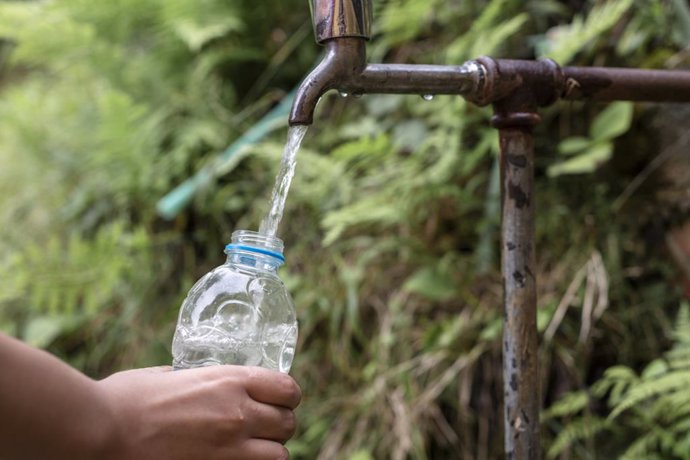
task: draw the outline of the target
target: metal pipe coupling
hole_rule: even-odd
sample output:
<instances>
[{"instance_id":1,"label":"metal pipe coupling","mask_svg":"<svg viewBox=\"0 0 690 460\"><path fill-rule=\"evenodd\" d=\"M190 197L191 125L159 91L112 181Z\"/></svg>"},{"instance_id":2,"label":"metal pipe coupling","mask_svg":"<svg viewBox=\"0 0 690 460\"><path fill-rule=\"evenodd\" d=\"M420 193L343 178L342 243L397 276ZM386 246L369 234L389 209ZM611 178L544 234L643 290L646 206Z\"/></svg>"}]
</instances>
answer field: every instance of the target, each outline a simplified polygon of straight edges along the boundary
<instances>
[{"instance_id":1,"label":"metal pipe coupling","mask_svg":"<svg viewBox=\"0 0 690 460\"><path fill-rule=\"evenodd\" d=\"M341 37L357 37L369 39L371 35L372 11L372 0L309 0L316 41L321 44L330 39Z\"/></svg>"}]
</instances>

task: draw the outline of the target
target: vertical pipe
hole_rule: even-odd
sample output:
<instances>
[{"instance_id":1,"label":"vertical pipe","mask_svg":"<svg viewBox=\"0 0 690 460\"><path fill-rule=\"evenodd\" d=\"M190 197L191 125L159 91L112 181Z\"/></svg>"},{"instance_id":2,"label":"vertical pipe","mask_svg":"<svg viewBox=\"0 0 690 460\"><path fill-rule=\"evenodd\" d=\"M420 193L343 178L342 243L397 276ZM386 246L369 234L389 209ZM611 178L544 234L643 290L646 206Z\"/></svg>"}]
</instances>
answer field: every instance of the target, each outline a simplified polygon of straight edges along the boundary
<instances>
[{"instance_id":1,"label":"vertical pipe","mask_svg":"<svg viewBox=\"0 0 690 460\"><path fill-rule=\"evenodd\" d=\"M538 362L538 347L536 317L536 290L534 234L534 144L532 127L538 120L537 114L522 114L494 118L494 125L499 128L501 163L501 193L502 207L501 254L504 297L503 366L505 417L505 446L506 458L511 460L540 459L539 422L540 398Z\"/></svg>"}]
</instances>

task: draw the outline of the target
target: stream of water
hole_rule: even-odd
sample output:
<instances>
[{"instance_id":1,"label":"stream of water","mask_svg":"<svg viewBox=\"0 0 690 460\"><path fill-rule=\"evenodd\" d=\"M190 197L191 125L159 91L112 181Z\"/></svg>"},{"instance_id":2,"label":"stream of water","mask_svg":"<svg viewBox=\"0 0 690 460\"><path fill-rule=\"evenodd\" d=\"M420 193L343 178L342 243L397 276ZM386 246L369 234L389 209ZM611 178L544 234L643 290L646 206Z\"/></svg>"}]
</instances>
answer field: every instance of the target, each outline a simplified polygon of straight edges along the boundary
<instances>
[{"instance_id":1,"label":"stream of water","mask_svg":"<svg viewBox=\"0 0 690 460\"><path fill-rule=\"evenodd\" d=\"M259 233L270 236L275 236L284 211L286 199L295 170L297 153L304 137L308 129L308 126L299 125L290 127L288 131L288 139L282 157L280 169L277 176L270 203L270 209L267 215L260 224Z\"/></svg>"}]
</instances>

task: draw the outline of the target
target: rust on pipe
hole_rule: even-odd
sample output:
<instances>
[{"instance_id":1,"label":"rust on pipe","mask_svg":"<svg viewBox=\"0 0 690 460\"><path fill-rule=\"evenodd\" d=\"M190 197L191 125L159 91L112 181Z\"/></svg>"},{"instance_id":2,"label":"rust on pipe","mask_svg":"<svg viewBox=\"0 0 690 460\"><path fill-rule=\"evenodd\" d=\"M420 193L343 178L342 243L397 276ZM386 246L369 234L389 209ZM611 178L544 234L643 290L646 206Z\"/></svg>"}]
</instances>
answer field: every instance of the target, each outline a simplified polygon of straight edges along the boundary
<instances>
[{"instance_id":1,"label":"rust on pipe","mask_svg":"<svg viewBox=\"0 0 690 460\"><path fill-rule=\"evenodd\" d=\"M563 98L568 99L588 99L602 101L626 100L631 101L666 102L690 102L690 71L652 70L617 68L585 67L565 67L563 71L565 83Z\"/></svg>"},{"instance_id":2,"label":"rust on pipe","mask_svg":"<svg viewBox=\"0 0 690 460\"><path fill-rule=\"evenodd\" d=\"M550 60L535 61L497 60L482 57L478 60L488 73L483 96L492 102L495 114L491 122L499 131L501 178L501 269L504 289L503 370L504 410L504 446L506 458L510 460L541 460L540 427L541 390L538 359L539 353L537 322L535 235L534 158L534 128L539 122L538 107L551 104L558 99L563 79L560 67Z\"/></svg>"},{"instance_id":3,"label":"rust on pipe","mask_svg":"<svg viewBox=\"0 0 690 460\"><path fill-rule=\"evenodd\" d=\"M539 119L535 112L512 112L507 114L497 114L493 121L499 132L500 146L502 218L501 231L501 268L504 286L503 374L504 384L504 445L506 458L510 460L537 460L541 458L539 413L541 404L539 381L535 262L534 231L535 206L534 199L534 152L533 127Z\"/></svg>"}]
</instances>

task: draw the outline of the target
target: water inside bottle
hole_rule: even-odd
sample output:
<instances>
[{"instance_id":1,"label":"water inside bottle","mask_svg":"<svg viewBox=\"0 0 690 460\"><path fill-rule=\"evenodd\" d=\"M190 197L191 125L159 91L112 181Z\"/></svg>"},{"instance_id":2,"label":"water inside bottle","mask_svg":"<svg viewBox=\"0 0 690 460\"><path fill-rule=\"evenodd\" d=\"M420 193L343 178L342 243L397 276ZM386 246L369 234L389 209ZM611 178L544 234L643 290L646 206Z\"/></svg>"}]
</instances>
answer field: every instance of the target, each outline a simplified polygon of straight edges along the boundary
<instances>
[{"instance_id":1,"label":"water inside bottle","mask_svg":"<svg viewBox=\"0 0 690 460\"><path fill-rule=\"evenodd\" d=\"M178 351L173 353L173 368L180 369L231 363L236 365L259 366L287 373L290 369L295 354L296 328L291 325L280 325L265 328L263 338L242 336L242 330L236 329L231 333L225 328L217 328L212 320L190 328L178 326L173 344L173 350Z\"/></svg>"},{"instance_id":2,"label":"water inside bottle","mask_svg":"<svg viewBox=\"0 0 690 460\"><path fill-rule=\"evenodd\" d=\"M287 373L291 367L297 338L297 325L294 308L284 287L275 274L260 274L250 271L244 272L235 266L226 265L216 269L200 280L191 290L183 306L184 315L178 323L173 342L173 368L178 369L224 364L259 366Z\"/></svg>"}]
</instances>

